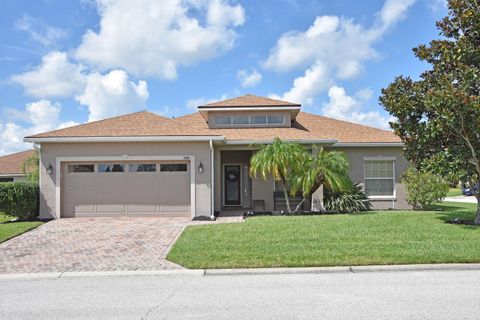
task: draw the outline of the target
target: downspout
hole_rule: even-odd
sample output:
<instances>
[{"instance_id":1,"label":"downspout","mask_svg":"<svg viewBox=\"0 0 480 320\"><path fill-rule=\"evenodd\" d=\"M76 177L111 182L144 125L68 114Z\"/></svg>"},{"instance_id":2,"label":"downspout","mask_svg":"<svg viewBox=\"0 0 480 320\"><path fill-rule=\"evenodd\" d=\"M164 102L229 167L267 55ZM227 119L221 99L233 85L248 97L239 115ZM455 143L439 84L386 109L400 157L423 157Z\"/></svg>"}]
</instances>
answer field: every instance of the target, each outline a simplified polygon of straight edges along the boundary
<instances>
[{"instance_id":1,"label":"downspout","mask_svg":"<svg viewBox=\"0 0 480 320\"><path fill-rule=\"evenodd\" d=\"M210 217L212 221L215 220L214 209L214 202L215 184L215 180L214 171L215 167L214 162L214 151L213 142L211 139L209 142L210 149L211 165L211 207L210 212L211 210L211 215Z\"/></svg>"}]
</instances>

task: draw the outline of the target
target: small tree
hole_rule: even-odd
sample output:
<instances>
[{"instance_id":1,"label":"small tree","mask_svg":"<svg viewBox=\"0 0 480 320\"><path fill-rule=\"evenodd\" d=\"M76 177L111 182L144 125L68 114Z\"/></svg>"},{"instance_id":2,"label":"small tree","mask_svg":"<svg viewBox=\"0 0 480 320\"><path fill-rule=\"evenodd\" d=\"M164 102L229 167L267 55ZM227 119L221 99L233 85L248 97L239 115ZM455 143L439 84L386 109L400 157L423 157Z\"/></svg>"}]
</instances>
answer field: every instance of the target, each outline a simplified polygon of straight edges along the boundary
<instances>
[{"instance_id":1,"label":"small tree","mask_svg":"<svg viewBox=\"0 0 480 320\"><path fill-rule=\"evenodd\" d=\"M431 172L423 172L411 167L404 173L403 180L407 190L407 202L412 206L414 210L429 210L433 209L433 205L437 202L441 201L447 194L449 190L449 185L440 177L430 173Z\"/></svg>"},{"instance_id":2,"label":"small tree","mask_svg":"<svg viewBox=\"0 0 480 320\"><path fill-rule=\"evenodd\" d=\"M272 144L261 146L260 150L253 155L250 160L250 173L252 177L256 177L259 173L264 180L267 180L267 175L272 174L274 181L281 182L288 213L292 212L290 205L289 196L290 183L293 172L298 172L299 159L303 158L303 154L307 151L300 145L295 143L283 143L279 138L275 138Z\"/></svg>"},{"instance_id":3,"label":"small tree","mask_svg":"<svg viewBox=\"0 0 480 320\"><path fill-rule=\"evenodd\" d=\"M348 175L349 165L347 158L343 152L333 151L326 151L322 148L318 148L314 147L312 152L303 153L301 159L299 159L299 165L295 167L295 171L292 177L292 194L302 191L302 200L296 207L295 212L299 211L302 205L320 186L324 185L333 191L337 191L346 190L352 187L351 181Z\"/></svg>"},{"instance_id":4,"label":"small tree","mask_svg":"<svg viewBox=\"0 0 480 320\"><path fill-rule=\"evenodd\" d=\"M250 172L252 177L256 177L258 173L266 180L268 173L272 175L275 181L281 182L288 213L294 213L299 211L303 203L323 184L328 185L330 189L337 191L342 189L349 188L351 184L348 174L349 167L347 159L343 152L330 151L326 151L322 148L318 149L314 147L312 152L306 149L298 143L285 143L276 137L271 145L264 145L250 158ZM297 194L298 192L302 192L302 200L292 212L288 196Z\"/></svg>"},{"instance_id":5,"label":"small tree","mask_svg":"<svg viewBox=\"0 0 480 320\"><path fill-rule=\"evenodd\" d=\"M39 180L39 159L38 152L36 152L22 162L22 172L26 174L27 174L27 178L29 182L36 183L38 184Z\"/></svg>"},{"instance_id":6,"label":"small tree","mask_svg":"<svg viewBox=\"0 0 480 320\"><path fill-rule=\"evenodd\" d=\"M449 15L436 24L443 39L431 41L429 45L421 45L414 49L415 56L421 60L431 64L431 69L422 73L419 80L415 81L408 77L399 76L387 88L382 90L380 101L387 111L397 119L391 126L404 143L404 153L406 158L418 168L444 177L452 173L472 187L478 203L475 223L480 225L480 56L480 4L478 0L448 0Z\"/></svg>"}]
</instances>

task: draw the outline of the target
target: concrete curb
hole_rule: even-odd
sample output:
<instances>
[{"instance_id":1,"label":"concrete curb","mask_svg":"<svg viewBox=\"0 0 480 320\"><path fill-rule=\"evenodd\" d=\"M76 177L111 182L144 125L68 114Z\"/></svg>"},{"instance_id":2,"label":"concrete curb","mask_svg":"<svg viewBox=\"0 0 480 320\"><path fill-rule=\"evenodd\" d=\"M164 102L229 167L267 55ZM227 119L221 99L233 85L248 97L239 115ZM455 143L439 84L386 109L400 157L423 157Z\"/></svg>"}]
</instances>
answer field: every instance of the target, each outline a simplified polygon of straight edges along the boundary
<instances>
[{"instance_id":1,"label":"concrete curb","mask_svg":"<svg viewBox=\"0 0 480 320\"><path fill-rule=\"evenodd\" d=\"M267 268L233 269L197 269L167 270L137 271L103 271L81 272L62 272L40 273L6 274L0 274L0 280L27 279L47 279L97 277L154 276L189 276L193 277L214 276L239 275L260 275L299 274L323 274L346 273L390 272L427 271L462 271L475 270L480 271L480 264L428 264L406 265L383 265L361 266L316 267L298 268Z\"/></svg>"},{"instance_id":2,"label":"concrete curb","mask_svg":"<svg viewBox=\"0 0 480 320\"><path fill-rule=\"evenodd\" d=\"M331 273L345 273L350 272L350 268L347 266L341 266L337 267L317 267L295 268L256 268L234 269L205 269L205 276L228 275L259 275L282 274L308 274Z\"/></svg>"},{"instance_id":3,"label":"concrete curb","mask_svg":"<svg viewBox=\"0 0 480 320\"><path fill-rule=\"evenodd\" d=\"M455 271L476 270L480 270L480 264L475 264L424 264L402 265L385 265L363 266L354 266L350 267L351 271L355 273L368 272L387 272L410 271Z\"/></svg>"},{"instance_id":4,"label":"concrete curb","mask_svg":"<svg viewBox=\"0 0 480 320\"><path fill-rule=\"evenodd\" d=\"M191 276L202 277L205 273L203 269L193 270L186 269L182 270L162 270L140 271L108 271L74 272L63 272L41 273L32 273L10 274L0 274L0 280L26 279L67 278L75 278L98 277L114 277L137 276Z\"/></svg>"}]
</instances>

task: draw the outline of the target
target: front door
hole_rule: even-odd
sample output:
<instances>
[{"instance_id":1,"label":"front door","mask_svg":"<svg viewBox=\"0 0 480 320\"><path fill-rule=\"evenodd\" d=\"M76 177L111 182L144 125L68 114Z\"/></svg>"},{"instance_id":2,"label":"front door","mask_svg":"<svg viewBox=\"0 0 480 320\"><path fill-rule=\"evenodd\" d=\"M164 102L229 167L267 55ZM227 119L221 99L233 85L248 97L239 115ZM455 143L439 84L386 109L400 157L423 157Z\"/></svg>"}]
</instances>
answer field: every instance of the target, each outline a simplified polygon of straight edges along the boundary
<instances>
[{"instance_id":1,"label":"front door","mask_svg":"<svg viewBox=\"0 0 480 320\"><path fill-rule=\"evenodd\" d=\"M241 206L241 169L240 165L225 165L224 170L224 193L225 205L230 206Z\"/></svg>"}]
</instances>

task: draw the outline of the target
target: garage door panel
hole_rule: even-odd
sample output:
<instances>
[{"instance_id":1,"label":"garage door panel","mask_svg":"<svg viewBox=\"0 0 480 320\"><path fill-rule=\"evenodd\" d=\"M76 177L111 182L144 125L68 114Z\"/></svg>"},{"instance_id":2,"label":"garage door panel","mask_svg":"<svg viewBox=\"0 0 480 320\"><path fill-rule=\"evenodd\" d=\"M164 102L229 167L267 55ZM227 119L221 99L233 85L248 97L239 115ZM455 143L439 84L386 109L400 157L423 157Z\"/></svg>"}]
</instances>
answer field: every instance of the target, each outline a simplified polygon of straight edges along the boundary
<instances>
[{"instance_id":1,"label":"garage door panel","mask_svg":"<svg viewBox=\"0 0 480 320\"><path fill-rule=\"evenodd\" d=\"M190 181L188 172L162 172L161 174L159 187L160 191L160 198L159 200L161 212L189 212L190 192Z\"/></svg>"},{"instance_id":2,"label":"garage door panel","mask_svg":"<svg viewBox=\"0 0 480 320\"><path fill-rule=\"evenodd\" d=\"M145 164L138 162L125 163L119 162L117 166L125 164L125 172L109 172L102 168L102 172L98 172L99 166L109 165L104 162L95 164L95 171L83 173L72 173L66 172L62 181L62 203L63 209L62 216L68 217L78 215L102 215L106 216L131 214L132 215L165 215L180 216L189 215L190 209L190 170L185 171L185 165L179 165L175 162L157 162ZM168 163L168 166L162 167L171 171L161 171L160 164ZM143 171L137 170L140 165Z\"/></svg>"},{"instance_id":3,"label":"garage door panel","mask_svg":"<svg viewBox=\"0 0 480 320\"><path fill-rule=\"evenodd\" d=\"M157 212L157 188L153 186L154 187L141 187L137 186L130 189L128 203L128 211L135 213L153 213Z\"/></svg>"}]
</instances>

